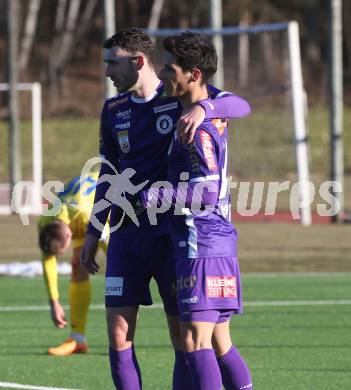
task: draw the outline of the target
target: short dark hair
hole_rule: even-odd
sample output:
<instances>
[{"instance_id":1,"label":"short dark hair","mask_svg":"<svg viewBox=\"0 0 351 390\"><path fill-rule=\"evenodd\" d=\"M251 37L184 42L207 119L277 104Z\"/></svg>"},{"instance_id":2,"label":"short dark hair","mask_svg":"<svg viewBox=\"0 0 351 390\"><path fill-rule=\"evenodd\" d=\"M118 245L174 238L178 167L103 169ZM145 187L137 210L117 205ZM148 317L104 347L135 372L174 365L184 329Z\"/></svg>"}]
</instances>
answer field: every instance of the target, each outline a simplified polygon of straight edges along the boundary
<instances>
[{"instance_id":1,"label":"short dark hair","mask_svg":"<svg viewBox=\"0 0 351 390\"><path fill-rule=\"evenodd\" d=\"M53 249L54 247L54 243L62 241L64 239L63 230L63 222L58 220L53 222L43 227L44 228L40 231L39 238L39 246L44 254L49 255L54 255L55 253Z\"/></svg>"},{"instance_id":2,"label":"short dark hair","mask_svg":"<svg viewBox=\"0 0 351 390\"><path fill-rule=\"evenodd\" d=\"M163 42L164 49L172 54L176 57L177 63L184 71L189 71L195 68L195 67L201 70L203 77L202 82L206 83L215 73L217 69L217 63L218 57L215 49L208 37L202 34L193 33L189 31L186 31L172 36L168 36Z\"/></svg>"},{"instance_id":3,"label":"short dark hair","mask_svg":"<svg viewBox=\"0 0 351 390\"><path fill-rule=\"evenodd\" d=\"M148 34L144 32L140 29L134 28L129 28L127 29L123 29L119 31L115 34L103 42L103 48L109 49L112 47L117 46L131 53L142 52L146 56L150 63L153 63L154 59L154 53L155 47L154 43L151 39Z\"/></svg>"}]
</instances>

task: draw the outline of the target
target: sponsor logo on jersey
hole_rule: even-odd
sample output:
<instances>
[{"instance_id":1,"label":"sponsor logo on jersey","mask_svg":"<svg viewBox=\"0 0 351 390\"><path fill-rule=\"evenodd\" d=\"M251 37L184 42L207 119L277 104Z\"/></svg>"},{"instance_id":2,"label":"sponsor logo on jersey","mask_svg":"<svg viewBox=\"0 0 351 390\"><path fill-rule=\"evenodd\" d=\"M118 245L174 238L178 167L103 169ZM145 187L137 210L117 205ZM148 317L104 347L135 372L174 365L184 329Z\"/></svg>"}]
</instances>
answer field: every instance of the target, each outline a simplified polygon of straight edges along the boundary
<instances>
[{"instance_id":1,"label":"sponsor logo on jersey","mask_svg":"<svg viewBox=\"0 0 351 390\"><path fill-rule=\"evenodd\" d=\"M198 296L192 296L194 297L185 298L181 300L181 303L192 304L197 303L199 300Z\"/></svg>"},{"instance_id":2,"label":"sponsor logo on jersey","mask_svg":"<svg viewBox=\"0 0 351 390\"><path fill-rule=\"evenodd\" d=\"M105 296L122 296L123 294L123 277L106 277L105 280Z\"/></svg>"},{"instance_id":3,"label":"sponsor logo on jersey","mask_svg":"<svg viewBox=\"0 0 351 390\"><path fill-rule=\"evenodd\" d=\"M121 98L112 102L108 104L108 109L110 110L119 105L127 102L128 100L128 96L123 97L125 98Z\"/></svg>"},{"instance_id":4,"label":"sponsor logo on jersey","mask_svg":"<svg viewBox=\"0 0 351 390\"><path fill-rule=\"evenodd\" d=\"M178 102L175 102L171 103L159 106L156 106L152 109L154 109L154 113L158 113L170 110L176 109L178 106Z\"/></svg>"},{"instance_id":5,"label":"sponsor logo on jersey","mask_svg":"<svg viewBox=\"0 0 351 390\"><path fill-rule=\"evenodd\" d=\"M129 110L120 111L119 110L116 114L117 119L123 119L125 120L130 119L131 115L131 109L127 109Z\"/></svg>"},{"instance_id":6,"label":"sponsor logo on jersey","mask_svg":"<svg viewBox=\"0 0 351 390\"><path fill-rule=\"evenodd\" d=\"M210 298L237 298L237 287L236 280L235 276L207 276L206 279L206 295Z\"/></svg>"},{"instance_id":7,"label":"sponsor logo on jersey","mask_svg":"<svg viewBox=\"0 0 351 390\"><path fill-rule=\"evenodd\" d=\"M116 124L115 127L117 129L126 129L131 127L131 124L129 120L128 122L119 124Z\"/></svg>"},{"instance_id":8,"label":"sponsor logo on jersey","mask_svg":"<svg viewBox=\"0 0 351 390\"><path fill-rule=\"evenodd\" d=\"M156 125L157 131L161 134L167 134L172 130L173 126L173 121L171 117L167 115L163 115L157 118Z\"/></svg>"},{"instance_id":9,"label":"sponsor logo on jersey","mask_svg":"<svg viewBox=\"0 0 351 390\"><path fill-rule=\"evenodd\" d=\"M227 127L227 122L220 119L214 119L210 122L217 128L217 130L220 136L222 136L224 132L226 125Z\"/></svg>"},{"instance_id":10,"label":"sponsor logo on jersey","mask_svg":"<svg viewBox=\"0 0 351 390\"><path fill-rule=\"evenodd\" d=\"M128 153L130 150L130 145L129 140L128 131L121 131L117 133L119 145L120 145L120 148L123 153Z\"/></svg>"},{"instance_id":11,"label":"sponsor logo on jersey","mask_svg":"<svg viewBox=\"0 0 351 390\"><path fill-rule=\"evenodd\" d=\"M187 277L182 277L178 279L174 282L172 284L172 292L175 296L179 290L180 291L184 289L189 289L194 287L195 285L197 280L197 276L195 275L191 275Z\"/></svg>"},{"instance_id":12,"label":"sponsor logo on jersey","mask_svg":"<svg viewBox=\"0 0 351 390\"><path fill-rule=\"evenodd\" d=\"M217 169L217 165L215 156L215 152L212 143L211 136L205 131L201 130L200 132L200 136L203 150L205 159L209 170L215 170Z\"/></svg>"},{"instance_id":13,"label":"sponsor logo on jersey","mask_svg":"<svg viewBox=\"0 0 351 390\"><path fill-rule=\"evenodd\" d=\"M200 157L199 156L196 150L194 143L192 142L193 143L183 145L183 147L187 150L191 164L191 169L192 173L200 173L201 171Z\"/></svg>"}]
</instances>

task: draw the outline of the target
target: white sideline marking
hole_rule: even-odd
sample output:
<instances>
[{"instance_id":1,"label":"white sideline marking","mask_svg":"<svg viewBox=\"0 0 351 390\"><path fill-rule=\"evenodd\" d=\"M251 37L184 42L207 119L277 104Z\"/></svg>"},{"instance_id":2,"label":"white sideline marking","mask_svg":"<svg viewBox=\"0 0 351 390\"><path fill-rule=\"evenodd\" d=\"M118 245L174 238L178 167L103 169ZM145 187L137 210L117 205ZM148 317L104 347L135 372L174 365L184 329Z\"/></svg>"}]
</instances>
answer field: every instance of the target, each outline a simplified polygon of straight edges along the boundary
<instances>
[{"instance_id":1,"label":"white sideline marking","mask_svg":"<svg viewBox=\"0 0 351 390\"><path fill-rule=\"evenodd\" d=\"M36 386L21 384L16 383L0 382L0 388L8 388L23 389L42 390L79 390L77 389L58 388L56 387L48 387Z\"/></svg>"},{"instance_id":2,"label":"white sideline marking","mask_svg":"<svg viewBox=\"0 0 351 390\"><path fill-rule=\"evenodd\" d=\"M337 277L348 276L348 278L351 274L351 272L348 271L344 272L311 272L305 271L307 272L244 272L241 274L244 278L247 277L257 278L262 277L262 278L283 277L289 277L293 276L306 277L324 277L322 276L328 277L333 276Z\"/></svg>"},{"instance_id":3,"label":"white sideline marking","mask_svg":"<svg viewBox=\"0 0 351 390\"><path fill-rule=\"evenodd\" d=\"M250 301L244 302L244 307L260 307L265 306L269 307L280 306L313 306L318 305L322 306L335 305L351 305L351 300L298 300L294 301L290 300L284 301ZM0 312L28 312L33 311L37 312L49 310L49 306L0 306ZM156 303L151 306L141 306L142 309L162 309L164 305L160 303ZM102 305L91 305L89 310L104 310L106 306ZM69 309L69 306L63 306L65 310Z\"/></svg>"},{"instance_id":4,"label":"white sideline marking","mask_svg":"<svg viewBox=\"0 0 351 390\"><path fill-rule=\"evenodd\" d=\"M251 306L255 307L262 306L306 306L323 305L351 305L351 300L299 300L295 301L252 301L244 302L244 306Z\"/></svg>"}]
</instances>

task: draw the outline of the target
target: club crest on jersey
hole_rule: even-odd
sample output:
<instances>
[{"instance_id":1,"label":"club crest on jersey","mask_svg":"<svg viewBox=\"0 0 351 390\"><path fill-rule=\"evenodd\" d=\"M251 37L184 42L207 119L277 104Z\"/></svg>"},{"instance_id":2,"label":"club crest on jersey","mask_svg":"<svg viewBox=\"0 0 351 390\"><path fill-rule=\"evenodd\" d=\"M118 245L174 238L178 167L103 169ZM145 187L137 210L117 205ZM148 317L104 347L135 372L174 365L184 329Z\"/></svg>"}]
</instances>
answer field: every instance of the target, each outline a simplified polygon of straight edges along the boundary
<instances>
[{"instance_id":1,"label":"club crest on jersey","mask_svg":"<svg viewBox=\"0 0 351 390\"><path fill-rule=\"evenodd\" d=\"M128 131L121 131L117 133L119 145L120 145L120 148L123 153L128 153L130 150L130 145L129 140Z\"/></svg>"},{"instance_id":2,"label":"club crest on jersey","mask_svg":"<svg viewBox=\"0 0 351 390\"><path fill-rule=\"evenodd\" d=\"M217 128L217 130L220 136L222 136L224 132L225 128L226 126L227 128L227 123L226 121L222 121L222 119L214 119L210 122Z\"/></svg>"},{"instance_id":3,"label":"club crest on jersey","mask_svg":"<svg viewBox=\"0 0 351 390\"><path fill-rule=\"evenodd\" d=\"M167 115L163 115L157 118L156 125L157 131L161 134L167 134L172 130L173 126L173 121L171 117Z\"/></svg>"}]
</instances>

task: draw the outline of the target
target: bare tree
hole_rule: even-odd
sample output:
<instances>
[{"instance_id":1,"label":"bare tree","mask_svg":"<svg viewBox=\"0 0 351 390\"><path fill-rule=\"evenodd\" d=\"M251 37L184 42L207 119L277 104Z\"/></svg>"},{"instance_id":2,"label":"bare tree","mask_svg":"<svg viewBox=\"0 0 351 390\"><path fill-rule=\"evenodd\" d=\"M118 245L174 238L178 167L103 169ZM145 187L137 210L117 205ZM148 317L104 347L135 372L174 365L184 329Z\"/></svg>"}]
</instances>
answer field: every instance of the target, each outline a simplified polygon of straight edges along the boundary
<instances>
[{"instance_id":1,"label":"bare tree","mask_svg":"<svg viewBox=\"0 0 351 390\"><path fill-rule=\"evenodd\" d=\"M154 0L148 25L148 29L155 30L158 28L161 15L164 2L164 0Z\"/></svg>"},{"instance_id":2,"label":"bare tree","mask_svg":"<svg viewBox=\"0 0 351 390\"><path fill-rule=\"evenodd\" d=\"M246 87L248 82L249 74L249 60L250 52L249 54L250 49L249 44L249 35L246 33L240 33L238 39L238 51L239 51L238 55L239 65L238 63L239 69L239 87ZM248 26L250 19L248 0L244 0L243 3L242 14L241 12L239 26L244 27Z\"/></svg>"},{"instance_id":3,"label":"bare tree","mask_svg":"<svg viewBox=\"0 0 351 390\"><path fill-rule=\"evenodd\" d=\"M67 4L67 0L59 0L56 11L55 26L55 35L51 46L49 60L49 82L50 94L52 98L57 94L58 80L58 71L59 57L57 54L61 45L62 34L65 22L65 17Z\"/></svg>"},{"instance_id":4,"label":"bare tree","mask_svg":"<svg viewBox=\"0 0 351 390\"><path fill-rule=\"evenodd\" d=\"M63 66L68 63L69 63L72 58L74 53L74 49L76 46L77 42L81 42L83 37L88 31L91 26L95 9L99 0L88 0L85 8L80 19L75 33L64 62L61 66Z\"/></svg>"},{"instance_id":5,"label":"bare tree","mask_svg":"<svg viewBox=\"0 0 351 390\"><path fill-rule=\"evenodd\" d=\"M56 29L55 37L51 49L51 54L49 60L50 86L50 94L52 98L51 104L55 105L59 90L59 87L62 82L62 78L64 74L64 69L72 52L76 37L77 30L76 29L81 0L70 0L68 5L67 0L60 0L57 7L56 14L55 31ZM66 14L67 5L69 6Z\"/></svg>"},{"instance_id":6,"label":"bare tree","mask_svg":"<svg viewBox=\"0 0 351 390\"><path fill-rule=\"evenodd\" d=\"M138 26L139 24L139 13L138 0L128 0L128 7L130 16L129 19L131 26Z\"/></svg>"},{"instance_id":7,"label":"bare tree","mask_svg":"<svg viewBox=\"0 0 351 390\"><path fill-rule=\"evenodd\" d=\"M263 56L264 60L265 74L268 80L270 81L274 78L275 72L275 68L274 70L275 65L274 63L273 44L272 37L273 39L272 33L266 32L261 35L261 39Z\"/></svg>"},{"instance_id":8,"label":"bare tree","mask_svg":"<svg viewBox=\"0 0 351 390\"><path fill-rule=\"evenodd\" d=\"M74 36L76 31L77 21L79 14L81 0L70 0L69 8L65 27L60 48L58 55L59 57L58 66L60 70L62 70L67 61L68 56L74 44Z\"/></svg>"},{"instance_id":9,"label":"bare tree","mask_svg":"<svg viewBox=\"0 0 351 390\"><path fill-rule=\"evenodd\" d=\"M24 36L22 41L19 60L19 70L21 71L26 68L28 63L29 57L33 42L36 29L39 11L40 10L41 0L31 0L29 4L27 16L25 26L24 32Z\"/></svg>"},{"instance_id":10,"label":"bare tree","mask_svg":"<svg viewBox=\"0 0 351 390\"><path fill-rule=\"evenodd\" d=\"M62 32L65 20L65 13L67 5L67 0L59 0L58 4L57 9L55 24L55 30L60 33Z\"/></svg>"}]
</instances>

